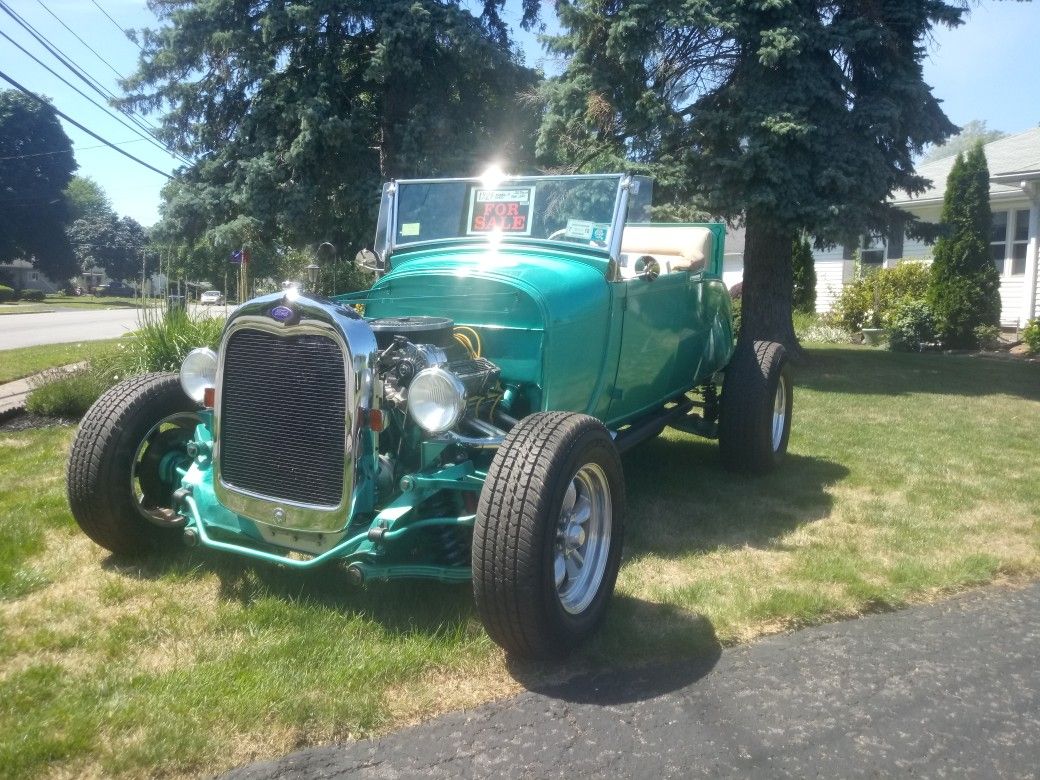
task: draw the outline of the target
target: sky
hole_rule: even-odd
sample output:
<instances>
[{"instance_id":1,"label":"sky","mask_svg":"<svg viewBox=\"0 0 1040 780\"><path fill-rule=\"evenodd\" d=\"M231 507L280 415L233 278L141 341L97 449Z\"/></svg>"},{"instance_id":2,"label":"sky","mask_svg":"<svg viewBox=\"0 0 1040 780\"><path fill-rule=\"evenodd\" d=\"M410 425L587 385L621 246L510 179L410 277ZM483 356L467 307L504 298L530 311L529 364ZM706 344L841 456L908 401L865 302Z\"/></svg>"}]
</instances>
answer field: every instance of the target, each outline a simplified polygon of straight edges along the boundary
<instances>
[{"instance_id":1,"label":"sky","mask_svg":"<svg viewBox=\"0 0 1040 780\"><path fill-rule=\"evenodd\" d=\"M983 0L974 6L966 24L954 30L935 30L923 74L954 124L963 124L974 119L984 120L989 128L1015 133L1040 125L1040 58L1036 54L1040 41L1040 3ZM120 30L156 25L156 19L142 0L5 0L6 4L51 43L106 88L118 94L117 74L127 75L135 69L139 50ZM169 173L180 163L64 84L4 38L0 37L0 70L30 90L51 97L55 106L94 132L152 166ZM130 216L147 226L157 221L163 176L124 157L66 122L66 131L73 142L80 175L90 176L105 189L117 213ZM0 30L100 103L100 97L72 75L8 15L0 12ZM547 61L535 35L518 31L517 37L529 65L541 65L549 73L557 69L552 61ZM506 17L511 22L519 22L519 1L507 0Z\"/></svg>"}]
</instances>

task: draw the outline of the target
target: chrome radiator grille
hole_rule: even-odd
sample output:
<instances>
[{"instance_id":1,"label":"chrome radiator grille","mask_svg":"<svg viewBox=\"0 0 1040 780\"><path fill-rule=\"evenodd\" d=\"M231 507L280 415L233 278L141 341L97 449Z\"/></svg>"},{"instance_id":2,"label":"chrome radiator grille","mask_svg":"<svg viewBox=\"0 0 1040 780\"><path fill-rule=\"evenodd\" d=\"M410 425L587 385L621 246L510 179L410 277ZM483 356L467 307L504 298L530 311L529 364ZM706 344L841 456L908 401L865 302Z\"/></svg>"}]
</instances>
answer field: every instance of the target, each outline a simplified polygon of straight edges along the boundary
<instances>
[{"instance_id":1,"label":"chrome radiator grille","mask_svg":"<svg viewBox=\"0 0 1040 780\"><path fill-rule=\"evenodd\" d=\"M343 497L347 408L347 396L342 349L332 338L316 334L280 335L244 328L233 333L224 347L219 430L221 479L227 486L277 500L330 507L339 505Z\"/></svg>"}]
</instances>

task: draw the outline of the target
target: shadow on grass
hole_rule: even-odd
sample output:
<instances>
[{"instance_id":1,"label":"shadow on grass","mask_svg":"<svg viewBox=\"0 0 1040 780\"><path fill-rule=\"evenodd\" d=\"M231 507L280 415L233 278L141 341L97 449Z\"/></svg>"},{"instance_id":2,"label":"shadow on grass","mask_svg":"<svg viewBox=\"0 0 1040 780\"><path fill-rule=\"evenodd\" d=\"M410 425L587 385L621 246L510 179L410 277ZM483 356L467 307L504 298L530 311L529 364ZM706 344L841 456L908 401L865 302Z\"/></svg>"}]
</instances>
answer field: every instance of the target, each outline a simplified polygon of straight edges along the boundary
<instances>
[{"instance_id":1,"label":"shadow on grass","mask_svg":"<svg viewBox=\"0 0 1040 780\"><path fill-rule=\"evenodd\" d=\"M796 368L796 393L798 386L821 392L846 394L895 395L922 393L980 396L995 394L1006 394L1032 400L1040 400L1040 364L967 355L948 355L936 353L912 354L877 349L848 347L810 350L807 359Z\"/></svg>"},{"instance_id":2,"label":"shadow on grass","mask_svg":"<svg viewBox=\"0 0 1040 780\"><path fill-rule=\"evenodd\" d=\"M102 566L127 576L149 580L188 578L192 579L211 574L218 578L220 599L247 607L257 602L274 598L285 602L323 608L372 620L389 633L438 632L465 624L473 615L472 592L469 584L445 584L419 580L382 582L360 588L352 583L343 567L332 563L313 570L296 570L205 549L178 548L172 553L135 561L109 556Z\"/></svg>"},{"instance_id":3,"label":"shadow on grass","mask_svg":"<svg viewBox=\"0 0 1040 780\"><path fill-rule=\"evenodd\" d=\"M656 438L624 458L627 487L627 530L626 547L629 554L651 553L668 559L725 547L776 547L778 538L804 524L827 516L834 501L826 489L848 475L847 467L821 458L789 454L780 470L759 478L727 472L721 466L717 445L685 436L678 438Z\"/></svg>"},{"instance_id":4,"label":"shadow on grass","mask_svg":"<svg viewBox=\"0 0 1040 780\"><path fill-rule=\"evenodd\" d=\"M628 497L628 555L651 553L664 557L676 557L726 546L770 546L791 529L826 515L832 503L825 489L848 473L842 466L816 458L791 455L781 472L756 480L727 473L720 467L716 445L684 436L652 440L624 459ZM343 567L331 565L312 571L292 570L206 550L184 548L170 555L132 563L111 556L104 565L126 576L148 579L192 579L215 574L221 599L246 606L271 598L308 607L317 607L369 619L392 636L417 632L454 634L478 631L470 584L448 585L422 581L375 583L360 589L352 585ZM509 672L527 688L566 700L614 703L649 698L694 682L712 669L722 651L712 624L702 615L620 594L611 604L603 627L586 646L564 661L537 663L508 659ZM639 671L638 667L664 660L668 663ZM620 676L608 669L638 669Z\"/></svg>"}]
</instances>

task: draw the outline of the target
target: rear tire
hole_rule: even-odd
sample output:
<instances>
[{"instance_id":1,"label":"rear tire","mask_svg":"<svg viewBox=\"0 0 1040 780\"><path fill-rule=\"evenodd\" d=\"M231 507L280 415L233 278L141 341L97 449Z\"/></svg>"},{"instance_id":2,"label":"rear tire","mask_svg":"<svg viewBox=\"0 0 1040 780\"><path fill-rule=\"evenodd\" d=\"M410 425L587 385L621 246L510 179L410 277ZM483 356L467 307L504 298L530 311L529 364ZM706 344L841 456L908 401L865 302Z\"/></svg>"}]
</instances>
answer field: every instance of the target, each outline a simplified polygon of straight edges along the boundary
<instances>
[{"instance_id":1,"label":"rear tire","mask_svg":"<svg viewBox=\"0 0 1040 780\"><path fill-rule=\"evenodd\" d=\"M619 456L606 428L595 418L574 413L552 412L532 414L515 425L494 457L480 497L474 529L472 553L473 588L477 610L491 638L509 653L520 657L549 658L569 653L595 631L603 617L616 583L623 541L624 484Z\"/></svg>"},{"instance_id":2,"label":"rear tire","mask_svg":"<svg viewBox=\"0 0 1040 780\"><path fill-rule=\"evenodd\" d=\"M87 410L72 445L67 468L67 493L72 514L80 528L96 543L115 554L138 555L170 547L179 540L181 522L173 512L171 496L180 481L173 467L191 462L184 449L199 421L198 406L183 393L176 373L153 373L127 379L107 391Z\"/></svg>"},{"instance_id":3,"label":"rear tire","mask_svg":"<svg viewBox=\"0 0 1040 780\"><path fill-rule=\"evenodd\" d=\"M736 472L764 474L778 466L786 454L790 432L793 397L793 388L787 367L786 350L780 343L766 341L756 341L751 344L740 344L725 372L720 408L719 433L720 454L725 468Z\"/></svg>"}]
</instances>

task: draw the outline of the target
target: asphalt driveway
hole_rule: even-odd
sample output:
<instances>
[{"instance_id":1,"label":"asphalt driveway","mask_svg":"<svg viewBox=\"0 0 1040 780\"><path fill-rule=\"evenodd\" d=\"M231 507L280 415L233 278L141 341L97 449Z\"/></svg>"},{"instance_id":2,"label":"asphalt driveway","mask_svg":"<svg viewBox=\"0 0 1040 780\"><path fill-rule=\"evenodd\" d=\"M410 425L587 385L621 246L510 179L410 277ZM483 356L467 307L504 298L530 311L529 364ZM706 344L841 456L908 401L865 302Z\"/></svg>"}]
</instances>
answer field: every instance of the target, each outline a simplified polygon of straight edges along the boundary
<instances>
[{"instance_id":1,"label":"asphalt driveway","mask_svg":"<svg viewBox=\"0 0 1040 780\"><path fill-rule=\"evenodd\" d=\"M1019 590L989 589L935 604L777 636L682 665L642 671L632 676L592 675L550 690L525 693L514 699L447 716L376 740L302 751L279 760L237 769L230 778L423 777L688 777L692 776L813 777L907 776L922 777L1037 777L1040 763L1040 584Z\"/></svg>"}]
</instances>

